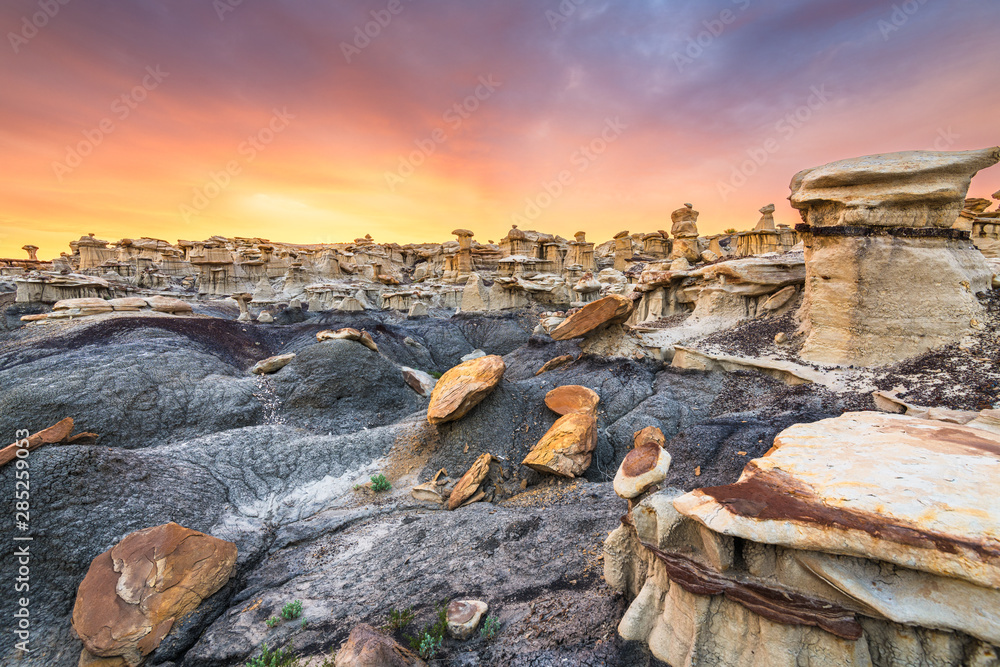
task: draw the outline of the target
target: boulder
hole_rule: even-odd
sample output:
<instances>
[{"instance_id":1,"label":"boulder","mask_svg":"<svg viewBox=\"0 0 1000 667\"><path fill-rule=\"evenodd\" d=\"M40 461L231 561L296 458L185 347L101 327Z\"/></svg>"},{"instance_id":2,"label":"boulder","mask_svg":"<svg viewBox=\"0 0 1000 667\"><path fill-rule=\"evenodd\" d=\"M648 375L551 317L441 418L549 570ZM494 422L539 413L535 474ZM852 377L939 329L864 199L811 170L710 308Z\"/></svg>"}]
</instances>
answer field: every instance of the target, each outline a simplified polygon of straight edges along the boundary
<instances>
[{"instance_id":1,"label":"boulder","mask_svg":"<svg viewBox=\"0 0 1000 667\"><path fill-rule=\"evenodd\" d=\"M486 353L480 349L476 349L471 352L461 357L461 362L471 361L471 360L486 356Z\"/></svg>"},{"instance_id":2,"label":"boulder","mask_svg":"<svg viewBox=\"0 0 1000 667\"><path fill-rule=\"evenodd\" d=\"M641 495L651 487L665 480L671 463L671 457L663 447L665 439L659 428L649 426L635 434L635 448L628 453L617 471L613 484L616 493L624 499L631 500Z\"/></svg>"},{"instance_id":3,"label":"boulder","mask_svg":"<svg viewBox=\"0 0 1000 667\"><path fill-rule=\"evenodd\" d=\"M54 319L62 317L83 317L111 312L114 308L109 301L101 298L92 297L90 298L79 298L65 299L58 301L54 304L52 313L48 314L48 319Z\"/></svg>"},{"instance_id":4,"label":"boulder","mask_svg":"<svg viewBox=\"0 0 1000 667\"><path fill-rule=\"evenodd\" d=\"M251 374L260 375L273 374L291 362L297 356L293 353L288 354L273 356L257 362L251 370Z\"/></svg>"},{"instance_id":5,"label":"boulder","mask_svg":"<svg viewBox=\"0 0 1000 667\"><path fill-rule=\"evenodd\" d=\"M228 582L238 555L235 544L172 523L133 532L112 548L95 558L79 587L72 615L72 626L85 645L80 663L95 658L120 658L130 665L138 665L155 649L175 625Z\"/></svg>"},{"instance_id":6,"label":"boulder","mask_svg":"<svg viewBox=\"0 0 1000 667\"><path fill-rule=\"evenodd\" d=\"M611 294L588 304L570 315L560 324L551 331L551 337L555 340L566 340L589 335L597 332L613 324L620 324L626 321L633 311L633 303L631 299L617 294Z\"/></svg>"},{"instance_id":7,"label":"boulder","mask_svg":"<svg viewBox=\"0 0 1000 667\"><path fill-rule=\"evenodd\" d=\"M577 385L564 385L547 392L545 399L545 405L561 416L577 413L584 414L594 414L600 399L598 394L589 388Z\"/></svg>"},{"instance_id":8,"label":"boulder","mask_svg":"<svg viewBox=\"0 0 1000 667\"><path fill-rule=\"evenodd\" d=\"M480 485L486 478L489 472L490 463L494 460L491 454L487 453L481 455L455 485L448 501L448 510L454 510L458 508L475 495Z\"/></svg>"},{"instance_id":9,"label":"boulder","mask_svg":"<svg viewBox=\"0 0 1000 667\"><path fill-rule=\"evenodd\" d=\"M566 354L568 355L562 355L549 360L538 369L535 374L537 376L560 367L561 367L574 361L575 359L572 355Z\"/></svg>"},{"instance_id":10,"label":"boulder","mask_svg":"<svg viewBox=\"0 0 1000 667\"><path fill-rule=\"evenodd\" d=\"M410 307L407 317L412 318L423 317L429 315L429 309L426 303L419 301L415 301Z\"/></svg>"},{"instance_id":11,"label":"boulder","mask_svg":"<svg viewBox=\"0 0 1000 667\"><path fill-rule=\"evenodd\" d=\"M789 286L779 290L767 299L762 306L763 310L768 311L774 311L778 310L787 304L795 295L797 290L795 286Z\"/></svg>"},{"instance_id":12,"label":"boulder","mask_svg":"<svg viewBox=\"0 0 1000 667\"><path fill-rule=\"evenodd\" d=\"M488 612L488 604L484 602L475 600L456 600L449 603L447 611L448 634L455 639L460 640L468 639L474 633L482 618Z\"/></svg>"},{"instance_id":13,"label":"boulder","mask_svg":"<svg viewBox=\"0 0 1000 667\"><path fill-rule=\"evenodd\" d=\"M108 300L108 302L115 311L136 311L146 309L150 307L145 299L137 297L125 297Z\"/></svg>"},{"instance_id":14,"label":"boulder","mask_svg":"<svg viewBox=\"0 0 1000 667\"><path fill-rule=\"evenodd\" d=\"M360 343L373 351L378 352L378 348L371 336L367 332L348 327L340 329L336 331L326 330L316 333L317 341L321 342L327 340L332 340L339 339L355 341Z\"/></svg>"},{"instance_id":15,"label":"boulder","mask_svg":"<svg viewBox=\"0 0 1000 667\"><path fill-rule=\"evenodd\" d=\"M267 311L262 311L259 315L256 320L259 323L266 324L270 324L274 322L274 317Z\"/></svg>"},{"instance_id":16,"label":"boulder","mask_svg":"<svg viewBox=\"0 0 1000 667\"><path fill-rule=\"evenodd\" d=\"M589 468L597 440L596 420L593 414L570 413L559 418L521 463L541 472L569 478L580 476Z\"/></svg>"},{"instance_id":17,"label":"boulder","mask_svg":"<svg viewBox=\"0 0 1000 667\"><path fill-rule=\"evenodd\" d=\"M401 367L403 378L407 385L422 396L426 397L430 396L437 381L434 377L423 371L407 367Z\"/></svg>"},{"instance_id":18,"label":"boulder","mask_svg":"<svg viewBox=\"0 0 1000 667\"><path fill-rule=\"evenodd\" d=\"M438 381L433 390L427 412L427 421L432 424L439 424L460 419L490 394L501 380L505 369L503 359L496 355L489 355L464 362L448 370Z\"/></svg>"},{"instance_id":19,"label":"boulder","mask_svg":"<svg viewBox=\"0 0 1000 667\"><path fill-rule=\"evenodd\" d=\"M158 295L144 298L146 302L152 310L159 312L174 313L189 313L194 311L190 303L176 298Z\"/></svg>"},{"instance_id":20,"label":"boulder","mask_svg":"<svg viewBox=\"0 0 1000 667\"><path fill-rule=\"evenodd\" d=\"M337 652L334 667L426 667L426 663L410 651L404 648L391 638L379 632L367 624L359 624L353 628L346 642Z\"/></svg>"}]
</instances>

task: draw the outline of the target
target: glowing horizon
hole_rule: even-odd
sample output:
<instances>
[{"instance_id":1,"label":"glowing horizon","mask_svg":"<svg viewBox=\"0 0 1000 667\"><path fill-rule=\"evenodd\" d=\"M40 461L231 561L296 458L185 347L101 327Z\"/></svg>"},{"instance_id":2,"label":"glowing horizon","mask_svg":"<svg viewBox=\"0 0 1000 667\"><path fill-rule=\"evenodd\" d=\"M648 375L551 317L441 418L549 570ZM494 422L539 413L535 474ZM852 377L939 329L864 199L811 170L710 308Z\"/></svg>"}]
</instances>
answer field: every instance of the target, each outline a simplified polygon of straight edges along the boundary
<instances>
[{"instance_id":1,"label":"glowing horizon","mask_svg":"<svg viewBox=\"0 0 1000 667\"><path fill-rule=\"evenodd\" d=\"M1000 96L991 82L1000 49L994 34L1000 7L983 2L950 6L819 0L794 4L729 0L709 3L645 0L621 6L595 0L524 0L474 9L453 0L417 4L407 0L352 1L329 6L305 1L263 6L218 2L179 7L161 0L133 3L14 0L0 9L5 38L0 75L5 104L0 111L0 257L26 257L20 246L34 244L44 260L69 251L69 242L89 233L112 242L125 237L200 240L216 235L266 238L287 243L335 243L370 234L378 243L445 242L456 227L472 229L481 243L502 239L511 224L568 237L581 230L598 243L623 230L645 233L669 227L669 212L690 201L699 211L702 234L753 227L761 205L775 203L777 223L794 224L799 218L786 202L789 181L798 170L860 155L918 149L965 150L1000 144L995 118ZM969 196L987 197L1000 188L1000 168L974 178ZM28 29L42 4L53 7L40 28Z\"/></svg>"}]
</instances>

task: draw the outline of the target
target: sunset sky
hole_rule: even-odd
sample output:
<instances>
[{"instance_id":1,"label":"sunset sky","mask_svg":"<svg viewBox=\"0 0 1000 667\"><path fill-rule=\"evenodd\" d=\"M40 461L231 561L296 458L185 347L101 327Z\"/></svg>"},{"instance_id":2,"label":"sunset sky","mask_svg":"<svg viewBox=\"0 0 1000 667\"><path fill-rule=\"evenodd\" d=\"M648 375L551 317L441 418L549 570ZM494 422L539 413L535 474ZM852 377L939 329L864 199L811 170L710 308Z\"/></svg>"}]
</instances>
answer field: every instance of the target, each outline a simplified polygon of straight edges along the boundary
<instances>
[{"instance_id":1,"label":"sunset sky","mask_svg":"<svg viewBox=\"0 0 1000 667\"><path fill-rule=\"evenodd\" d=\"M68 250L68 241L90 232L110 241L136 236L199 240L215 234L301 243L342 242L369 233L379 242L445 241L456 227L472 229L480 242L502 238L512 223L568 237L581 229L600 242L621 230L648 232L669 227L669 212L689 201L699 210L702 234L753 227L761 206L774 202L776 222L794 224L798 218L787 202L789 180L800 169L860 155L911 149L966 150L1000 144L1000 3L990 0L833 1L723 0L499 0L6 0L0 8L0 257L23 257L22 244L34 243L45 260ZM986 196L1000 188L1000 166L975 178L970 196Z\"/></svg>"}]
</instances>

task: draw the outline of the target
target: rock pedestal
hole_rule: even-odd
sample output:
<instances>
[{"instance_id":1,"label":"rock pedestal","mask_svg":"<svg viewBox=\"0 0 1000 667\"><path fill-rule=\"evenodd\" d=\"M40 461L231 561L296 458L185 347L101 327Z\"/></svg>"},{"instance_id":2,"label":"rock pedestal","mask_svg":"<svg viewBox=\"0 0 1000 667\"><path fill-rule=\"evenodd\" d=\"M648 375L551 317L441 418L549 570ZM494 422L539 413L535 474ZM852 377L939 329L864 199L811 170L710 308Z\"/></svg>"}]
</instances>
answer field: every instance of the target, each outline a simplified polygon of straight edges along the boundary
<instances>
[{"instance_id":1,"label":"rock pedestal","mask_svg":"<svg viewBox=\"0 0 1000 667\"><path fill-rule=\"evenodd\" d=\"M798 173L791 182L791 205L801 211L803 223L797 227L805 244L806 277L804 305L800 315L807 338L800 354L808 361L844 365L878 365L905 359L960 339L978 327L983 313L976 294L990 289L992 271L970 241L968 232L951 228L962 208L972 175L1000 160L1000 147L976 151L956 152L917 151L878 155L841 161Z\"/></svg>"}]
</instances>

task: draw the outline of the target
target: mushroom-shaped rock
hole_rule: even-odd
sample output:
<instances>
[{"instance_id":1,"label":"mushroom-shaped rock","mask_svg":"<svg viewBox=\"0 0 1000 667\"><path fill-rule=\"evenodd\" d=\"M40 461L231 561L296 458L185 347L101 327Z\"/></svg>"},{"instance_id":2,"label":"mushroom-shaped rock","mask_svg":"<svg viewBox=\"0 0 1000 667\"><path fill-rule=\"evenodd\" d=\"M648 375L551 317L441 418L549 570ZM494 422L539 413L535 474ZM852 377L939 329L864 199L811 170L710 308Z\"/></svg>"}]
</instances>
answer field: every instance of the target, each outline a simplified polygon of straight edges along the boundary
<instances>
[{"instance_id":1,"label":"mushroom-shaped rock","mask_svg":"<svg viewBox=\"0 0 1000 667\"><path fill-rule=\"evenodd\" d=\"M488 610L488 604L482 601L470 600L455 600L448 605L447 610L448 633L452 637L459 640L464 640L470 637L478 626L482 617Z\"/></svg>"},{"instance_id":2,"label":"mushroom-shaped rock","mask_svg":"<svg viewBox=\"0 0 1000 667\"><path fill-rule=\"evenodd\" d=\"M589 388L577 385L565 385L555 388L546 394L545 403L550 409L562 416L575 413L584 414L593 414L600 400L598 394Z\"/></svg>"},{"instance_id":3,"label":"mushroom-shaped rock","mask_svg":"<svg viewBox=\"0 0 1000 667\"><path fill-rule=\"evenodd\" d=\"M559 418L521 463L540 472L571 478L578 476L587 470L590 465L597 438L596 420L592 414L571 413Z\"/></svg>"},{"instance_id":4,"label":"mushroom-shaped rock","mask_svg":"<svg viewBox=\"0 0 1000 667\"><path fill-rule=\"evenodd\" d=\"M588 304L569 316L550 333L551 337L555 340L565 340L585 336L599 331L613 324L619 324L627 320L633 310L633 303L631 299L617 294L612 294Z\"/></svg>"},{"instance_id":5,"label":"mushroom-shaped rock","mask_svg":"<svg viewBox=\"0 0 1000 667\"><path fill-rule=\"evenodd\" d=\"M137 665L158 646L174 625L227 583L232 573L238 551L234 544L172 523L133 532L112 548L94 559L78 590L72 616L72 626L85 645L80 664L88 664L98 658L121 658L129 665Z\"/></svg>"},{"instance_id":6,"label":"mushroom-shaped rock","mask_svg":"<svg viewBox=\"0 0 1000 667\"><path fill-rule=\"evenodd\" d=\"M635 434L635 448L627 454L616 474L613 484L614 491L623 499L634 499L656 484L665 480L672 460L669 454L662 446L666 440L659 428L648 427Z\"/></svg>"},{"instance_id":7,"label":"mushroom-shaped rock","mask_svg":"<svg viewBox=\"0 0 1000 667\"><path fill-rule=\"evenodd\" d=\"M171 297L157 295L150 297L144 299L151 309L158 312L174 313L189 312L193 310L191 304L185 301Z\"/></svg>"},{"instance_id":8,"label":"mushroom-shaped rock","mask_svg":"<svg viewBox=\"0 0 1000 667\"><path fill-rule=\"evenodd\" d=\"M505 365L502 358L496 355L482 356L458 365L449 370L439 379L432 392L427 414L427 421L432 424L441 424L461 418L493 391L502 377L505 370Z\"/></svg>"},{"instance_id":9,"label":"mushroom-shaped rock","mask_svg":"<svg viewBox=\"0 0 1000 667\"><path fill-rule=\"evenodd\" d=\"M252 368L251 373L257 375L273 374L292 361L297 356L293 353L288 354L273 356L260 361Z\"/></svg>"},{"instance_id":10,"label":"mushroom-shaped rock","mask_svg":"<svg viewBox=\"0 0 1000 667\"><path fill-rule=\"evenodd\" d=\"M489 473L489 466L493 459L492 454L486 453L477 458L470 468L458 481L452 491L448 503L448 509L453 510L457 509L474 496L480 485Z\"/></svg>"},{"instance_id":11,"label":"mushroom-shaped rock","mask_svg":"<svg viewBox=\"0 0 1000 667\"><path fill-rule=\"evenodd\" d=\"M335 667L426 667L426 663L410 651L404 648L391 638L379 632L368 624L359 624L353 628L346 642L337 652Z\"/></svg>"},{"instance_id":12,"label":"mushroom-shaped rock","mask_svg":"<svg viewBox=\"0 0 1000 667\"><path fill-rule=\"evenodd\" d=\"M355 341L376 352L378 352L377 346L370 335L365 331L361 331L350 327L340 329L336 331L326 330L317 333L317 340L320 342L327 340L341 339Z\"/></svg>"}]
</instances>

